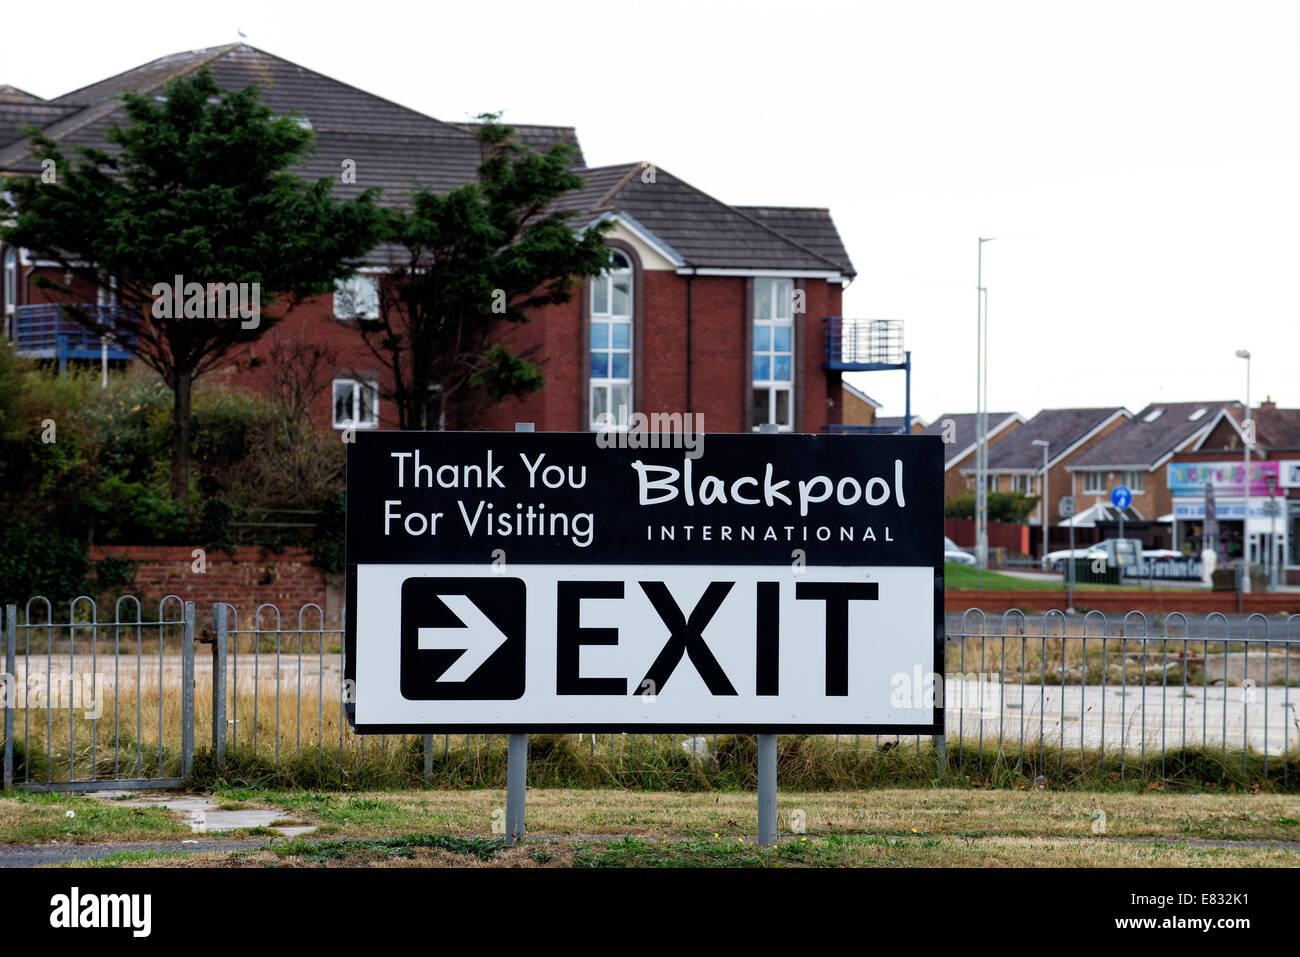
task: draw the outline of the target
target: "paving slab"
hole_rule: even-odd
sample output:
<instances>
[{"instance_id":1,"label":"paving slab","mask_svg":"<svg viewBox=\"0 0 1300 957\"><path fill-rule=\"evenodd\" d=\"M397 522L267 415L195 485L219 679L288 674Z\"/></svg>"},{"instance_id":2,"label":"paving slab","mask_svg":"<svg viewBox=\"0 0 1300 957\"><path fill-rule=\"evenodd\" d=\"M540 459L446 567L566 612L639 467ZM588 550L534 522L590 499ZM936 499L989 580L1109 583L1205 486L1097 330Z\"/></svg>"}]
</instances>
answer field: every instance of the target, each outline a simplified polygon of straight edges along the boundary
<instances>
[{"instance_id":1,"label":"paving slab","mask_svg":"<svg viewBox=\"0 0 1300 957\"><path fill-rule=\"evenodd\" d=\"M147 794L141 795L123 791L103 791L95 793L94 797L127 807L152 807L165 808L184 820L194 833L228 832L240 829L270 828L285 836L299 836L316 830L314 825L291 825L271 828L273 821L286 819L290 815L284 809L275 807L233 810L221 810L219 803L204 795Z\"/></svg>"}]
</instances>

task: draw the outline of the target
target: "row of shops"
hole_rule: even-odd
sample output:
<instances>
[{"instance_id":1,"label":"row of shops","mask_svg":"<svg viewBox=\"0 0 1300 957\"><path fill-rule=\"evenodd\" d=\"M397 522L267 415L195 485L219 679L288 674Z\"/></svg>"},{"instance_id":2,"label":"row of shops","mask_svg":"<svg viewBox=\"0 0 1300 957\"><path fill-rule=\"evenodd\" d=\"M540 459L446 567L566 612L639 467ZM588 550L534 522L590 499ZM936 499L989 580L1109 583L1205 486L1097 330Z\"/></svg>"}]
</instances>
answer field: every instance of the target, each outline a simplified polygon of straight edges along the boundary
<instances>
[{"instance_id":1,"label":"row of shops","mask_svg":"<svg viewBox=\"0 0 1300 957\"><path fill-rule=\"evenodd\" d=\"M1288 578L1300 578L1300 460L1267 460L1250 462L1249 484L1244 483L1245 463L1241 461L1178 461L1167 465L1173 512L1159 520L1173 523L1173 550L1195 555L1207 546L1216 550L1220 563L1240 558L1245 547L1250 562L1289 570Z\"/></svg>"}]
</instances>

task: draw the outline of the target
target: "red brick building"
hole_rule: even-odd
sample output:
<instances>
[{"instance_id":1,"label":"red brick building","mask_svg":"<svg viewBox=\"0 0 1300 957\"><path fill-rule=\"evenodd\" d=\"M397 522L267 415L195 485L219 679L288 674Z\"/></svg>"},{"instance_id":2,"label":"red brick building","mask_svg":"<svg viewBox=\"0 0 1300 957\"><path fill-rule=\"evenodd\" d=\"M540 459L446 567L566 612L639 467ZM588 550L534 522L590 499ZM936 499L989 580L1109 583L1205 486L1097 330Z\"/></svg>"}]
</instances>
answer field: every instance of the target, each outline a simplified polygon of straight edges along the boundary
<instances>
[{"instance_id":1,"label":"red brick building","mask_svg":"<svg viewBox=\"0 0 1300 957\"><path fill-rule=\"evenodd\" d=\"M609 240L619 259L609 276L584 278L571 302L538 310L531 323L502 333L516 349L535 347L547 380L545 388L523 401L463 403L446 414L445 427L504 429L529 420L540 430L589 430L617 411L702 413L706 431L733 433L773 422L783 430L819 432L842 421L841 371L862 365L839 350L849 325L839 323L842 287L856 274L826 208L732 207L645 161L588 169L578 152L579 171L587 185L561 200L576 230L608 218L616 223ZM384 202L397 203L413 182L443 192L473 180L482 152L469 126L444 123L240 43L169 56L47 102L13 87L0 87L0 175L34 175L40 172L21 135L20 124L33 123L63 147L104 145L107 125L123 120L117 95L127 90L158 95L168 81L206 67L225 90L260 84L264 103L313 130L317 149L297 172L311 180L331 178L338 196L351 196L372 185L384 188ZM354 319L371 314L387 256L379 249L337 296L308 301L220 372L237 386L271 391L290 368L312 394L311 417L334 428L395 426L385 371L362 342ZM129 353L82 330L33 286L32 276L54 264L33 261L25 250L1 247L5 339L26 355L60 362L129 362ZM569 127L516 126L519 141L535 148L578 141ZM114 299L111 281L81 283L77 298L112 314ZM339 175L352 162L355 182Z\"/></svg>"}]
</instances>

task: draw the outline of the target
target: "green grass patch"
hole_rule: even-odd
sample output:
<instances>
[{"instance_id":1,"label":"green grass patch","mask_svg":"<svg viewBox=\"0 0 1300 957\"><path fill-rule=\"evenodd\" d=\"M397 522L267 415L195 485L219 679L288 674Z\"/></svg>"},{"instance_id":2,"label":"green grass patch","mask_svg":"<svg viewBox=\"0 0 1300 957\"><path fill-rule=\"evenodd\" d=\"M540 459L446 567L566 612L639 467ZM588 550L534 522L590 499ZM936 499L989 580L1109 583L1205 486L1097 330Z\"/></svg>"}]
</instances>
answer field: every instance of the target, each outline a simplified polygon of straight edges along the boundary
<instances>
[{"instance_id":1,"label":"green grass patch","mask_svg":"<svg viewBox=\"0 0 1300 957\"><path fill-rule=\"evenodd\" d=\"M1022 578L987 569L977 575L977 567L953 562L944 562L944 579L945 589L951 591L977 590L977 581L981 589L988 591L1028 591L1057 592L1064 595L1065 587L1063 579ZM1076 592L1100 592L1124 590L1132 590L1140 586L1134 582L1116 585L1077 582L1073 587ZM1154 590L1160 592L1187 591L1183 589L1156 586Z\"/></svg>"},{"instance_id":2,"label":"green grass patch","mask_svg":"<svg viewBox=\"0 0 1300 957\"><path fill-rule=\"evenodd\" d=\"M11 844L47 843L54 840L63 843L87 843L103 841L129 841L173 838L191 833L188 825L177 821L163 808L126 807L108 802L66 794L15 790L0 799L0 843Z\"/></svg>"},{"instance_id":3,"label":"green grass patch","mask_svg":"<svg viewBox=\"0 0 1300 957\"><path fill-rule=\"evenodd\" d=\"M191 857L190 852L149 850L150 851L128 851L120 852L96 859L68 861L49 866L64 868L116 868L137 866L154 862L173 862Z\"/></svg>"},{"instance_id":4,"label":"green grass patch","mask_svg":"<svg viewBox=\"0 0 1300 957\"><path fill-rule=\"evenodd\" d=\"M580 842L572 862L575 868L690 868L694 867L725 868L780 867L791 865L823 867L852 866L862 863L863 849L894 848L913 851L941 847L940 840L831 835L823 838L802 838L786 840L772 847L762 848L748 838L728 838L720 836L682 841L655 840L633 837L601 844Z\"/></svg>"},{"instance_id":5,"label":"green grass patch","mask_svg":"<svg viewBox=\"0 0 1300 957\"><path fill-rule=\"evenodd\" d=\"M309 862L321 862L333 860L344 860L357 855L385 855L410 858L417 849L437 849L488 860L505 846L504 839L463 838L434 834L411 834L393 838L337 841L313 841L300 838L288 841L273 842L268 849L281 858L290 857Z\"/></svg>"}]
</instances>

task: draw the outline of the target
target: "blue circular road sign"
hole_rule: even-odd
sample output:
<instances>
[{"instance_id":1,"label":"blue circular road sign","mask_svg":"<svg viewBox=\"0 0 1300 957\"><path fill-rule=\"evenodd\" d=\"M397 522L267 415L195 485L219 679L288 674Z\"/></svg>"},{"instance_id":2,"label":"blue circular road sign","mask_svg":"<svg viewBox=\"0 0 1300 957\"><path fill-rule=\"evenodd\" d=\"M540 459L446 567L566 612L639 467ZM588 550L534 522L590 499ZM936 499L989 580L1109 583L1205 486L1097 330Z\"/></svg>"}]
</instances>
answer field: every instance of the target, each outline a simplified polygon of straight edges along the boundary
<instances>
[{"instance_id":1,"label":"blue circular road sign","mask_svg":"<svg viewBox=\"0 0 1300 957\"><path fill-rule=\"evenodd\" d=\"M1126 509L1132 504L1132 494L1130 489L1125 486L1119 486L1112 490L1110 497L1112 504L1116 507L1122 509Z\"/></svg>"}]
</instances>

